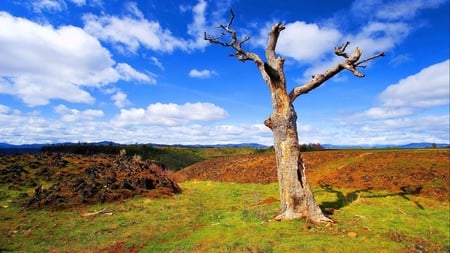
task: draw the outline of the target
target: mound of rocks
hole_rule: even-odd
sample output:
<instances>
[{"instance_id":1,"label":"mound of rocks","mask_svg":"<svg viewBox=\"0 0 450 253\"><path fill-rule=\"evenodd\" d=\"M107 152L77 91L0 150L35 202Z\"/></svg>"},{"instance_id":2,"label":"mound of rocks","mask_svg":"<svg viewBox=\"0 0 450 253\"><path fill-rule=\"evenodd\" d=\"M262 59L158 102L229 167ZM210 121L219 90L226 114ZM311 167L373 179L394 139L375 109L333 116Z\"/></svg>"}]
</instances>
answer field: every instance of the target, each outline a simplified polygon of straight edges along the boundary
<instances>
[{"instance_id":1,"label":"mound of rocks","mask_svg":"<svg viewBox=\"0 0 450 253\"><path fill-rule=\"evenodd\" d=\"M107 162L92 164L88 167L82 168L79 172L75 174L64 171L57 172L53 176L53 183L50 187L44 188L41 184L35 188L34 193L25 203L25 207L33 209L39 209L43 208L52 209L59 209L73 207L86 204L91 204L117 201L138 195L153 197L157 197L170 196L181 192L179 185L168 177L165 166L156 161L144 161L135 158L119 157L112 162ZM48 170L43 173L48 178Z\"/></svg>"}]
</instances>

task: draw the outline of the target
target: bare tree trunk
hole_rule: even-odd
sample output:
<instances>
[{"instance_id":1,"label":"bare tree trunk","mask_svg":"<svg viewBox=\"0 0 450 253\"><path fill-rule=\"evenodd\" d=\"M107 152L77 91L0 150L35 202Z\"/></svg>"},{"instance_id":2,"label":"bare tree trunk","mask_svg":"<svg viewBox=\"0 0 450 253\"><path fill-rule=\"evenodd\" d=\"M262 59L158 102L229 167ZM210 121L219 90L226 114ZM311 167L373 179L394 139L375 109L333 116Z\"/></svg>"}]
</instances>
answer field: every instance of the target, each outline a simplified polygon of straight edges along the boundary
<instances>
[{"instance_id":1,"label":"bare tree trunk","mask_svg":"<svg viewBox=\"0 0 450 253\"><path fill-rule=\"evenodd\" d=\"M277 89L272 94L274 112L265 123L273 132L274 140L274 146L276 157L278 184L279 182L280 206L280 213L274 218L277 220L289 220L303 218L314 223L325 222L333 222L325 216L319 206L317 205L305 175L305 166L300 153L296 121L297 119L296 113L285 90Z\"/></svg>"}]
</instances>

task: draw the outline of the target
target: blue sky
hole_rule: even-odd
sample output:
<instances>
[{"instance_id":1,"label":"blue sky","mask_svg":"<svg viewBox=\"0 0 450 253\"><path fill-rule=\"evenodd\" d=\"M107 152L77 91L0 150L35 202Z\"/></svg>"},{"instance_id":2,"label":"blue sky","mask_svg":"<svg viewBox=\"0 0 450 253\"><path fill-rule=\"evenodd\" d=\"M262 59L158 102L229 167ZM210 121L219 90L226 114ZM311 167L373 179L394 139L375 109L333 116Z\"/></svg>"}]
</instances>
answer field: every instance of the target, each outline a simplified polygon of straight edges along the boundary
<instances>
[{"instance_id":1,"label":"blue sky","mask_svg":"<svg viewBox=\"0 0 450 253\"><path fill-rule=\"evenodd\" d=\"M333 54L334 47L350 40L349 53L358 45L366 57L384 50L388 56L371 61L362 71L367 77L358 79L346 70L317 89L298 98L294 104L297 112L300 143L363 144L402 144L422 141L440 143L449 143L449 0L396 0L314 1L239 1L230 0L218 1L198 0L186 1L50 0L3 0L0 5L0 141L14 144L111 141L125 143L198 144L249 143L273 144L272 134L262 123L271 113L270 91L252 62L242 63L227 55L233 52L228 48L209 44L202 39L203 33L220 34L215 26L228 23L230 7L235 13L234 27L240 37L251 36L244 48L263 55L268 31L274 23L281 22L287 26L278 39L277 53L286 58L285 67L289 89L298 86L342 60Z\"/></svg>"}]
</instances>

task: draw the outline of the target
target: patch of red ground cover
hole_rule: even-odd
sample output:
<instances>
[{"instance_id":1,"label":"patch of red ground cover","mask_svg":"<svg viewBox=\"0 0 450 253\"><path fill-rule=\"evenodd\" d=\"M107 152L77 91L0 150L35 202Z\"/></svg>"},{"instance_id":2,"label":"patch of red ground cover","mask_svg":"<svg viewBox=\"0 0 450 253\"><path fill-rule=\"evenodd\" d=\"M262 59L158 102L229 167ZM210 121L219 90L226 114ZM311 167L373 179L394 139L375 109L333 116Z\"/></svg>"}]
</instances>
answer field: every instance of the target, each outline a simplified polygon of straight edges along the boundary
<instances>
[{"instance_id":1,"label":"patch of red ground cover","mask_svg":"<svg viewBox=\"0 0 450 253\"><path fill-rule=\"evenodd\" d=\"M356 189L360 190L369 188L375 190L387 190L395 193L416 194L443 201L449 201L450 180L449 173L449 149L428 149L424 150L343 150L307 152L301 154L306 164L307 176L311 184ZM244 183L260 183L264 184L277 182L275 159L274 154L264 154L260 155L245 155L217 158L197 163L178 172L178 177L187 180L205 180Z\"/></svg>"}]
</instances>

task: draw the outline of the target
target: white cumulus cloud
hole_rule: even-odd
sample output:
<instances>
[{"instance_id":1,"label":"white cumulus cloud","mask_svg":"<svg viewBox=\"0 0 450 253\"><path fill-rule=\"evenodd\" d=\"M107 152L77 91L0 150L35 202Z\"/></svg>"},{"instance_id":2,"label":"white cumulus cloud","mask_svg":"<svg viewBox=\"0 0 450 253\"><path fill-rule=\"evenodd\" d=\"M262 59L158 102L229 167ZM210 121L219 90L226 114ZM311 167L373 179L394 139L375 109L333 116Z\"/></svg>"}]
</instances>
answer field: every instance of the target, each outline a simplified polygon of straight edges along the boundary
<instances>
[{"instance_id":1,"label":"white cumulus cloud","mask_svg":"<svg viewBox=\"0 0 450 253\"><path fill-rule=\"evenodd\" d=\"M129 125L164 125L173 126L181 124L186 124L193 121L210 121L222 119L227 116L227 112L222 108L210 103L199 103L186 103L181 105L172 103L165 104L161 103L150 104L147 108L141 108L121 109L120 113L113 121L113 123L120 126Z\"/></svg>"},{"instance_id":2,"label":"white cumulus cloud","mask_svg":"<svg viewBox=\"0 0 450 253\"><path fill-rule=\"evenodd\" d=\"M119 91L112 95L111 98L114 102L114 103L118 108L122 108L130 104L130 102L127 98L127 94L124 93L120 91Z\"/></svg>"},{"instance_id":3,"label":"white cumulus cloud","mask_svg":"<svg viewBox=\"0 0 450 253\"><path fill-rule=\"evenodd\" d=\"M388 87L381 93L380 100L388 107L399 107L403 106L412 107L428 107L444 105L449 105L450 88L449 83L450 78L449 73L450 65L450 61L447 60L442 62L432 65L423 69L418 73L411 75Z\"/></svg>"},{"instance_id":4,"label":"white cumulus cloud","mask_svg":"<svg viewBox=\"0 0 450 253\"><path fill-rule=\"evenodd\" d=\"M391 144L412 142L410 140L420 140L429 142L444 143L448 143L449 133L449 113L448 109L450 93L449 78L449 74L450 60L445 61L434 64L424 68L420 71L405 78L387 87L379 96L379 100L380 104L364 111L353 115L348 118L342 118L340 124L345 128L354 129L358 129L359 136L354 133L347 133L346 137L357 139L362 143L386 143ZM361 136L367 136L362 139Z\"/></svg>"},{"instance_id":5,"label":"white cumulus cloud","mask_svg":"<svg viewBox=\"0 0 450 253\"><path fill-rule=\"evenodd\" d=\"M203 38L203 34L207 29L206 19L205 14L207 3L205 0L199 0L197 4L194 6L192 10L193 14L193 21L192 23L188 25L188 34L192 36L194 39L189 42L190 46L190 48L202 48L206 47L209 43L205 40Z\"/></svg>"},{"instance_id":6,"label":"white cumulus cloud","mask_svg":"<svg viewBox=\"0 0 450 253\"><path fill-rule=\"evenodd\" d=\"M152 76L137 71L127 64L121 63L116 64L112 58L109 51L100 45L98 40L79 28L72 26L61 26L57 28L50 25L42 25L26 19L14 17L5 12L0 12L0 27L3 27L0 36L0 88L0 93L4 93L17 96L25 103L30 106L45 105L52 99L62 99L70 102L91 103L95 100L83 87L88 86L99 87L122 80L136 80L144 82L155 82Z\"/></svg>"},{"instance_id":7,"label":"white cumulus cloud","mask_svg":"<svg viewBox=\"0 0 450 253\"><path fill-rule=\"evenodd\" d=\"M208 42L203 39L203 33L206 29L206 19L205 14L207 2L203 0L199 0L197 4L192 7L193 21L187 25L187 32L190 38L185 38L173 35L170 29L163 27L158 20L148 20L138 7L136 3L130 3L126 5L127 15L121 16L87 14L83 16L84 28L90 34L101 40L113 44L118 51L136 53L141 47L158 52L170 53L176 50L181 50L188 51L196 49L202 49L208 45Z\"/></svg>"},{"instance_id":8,"label":"white cumulus cloud","mask_svg":"<svg viewBox=\"0 0 450 253\"><path fill-rule=\"evenodd\" d=\"M450 61L448 60L426 67L417 73L400 80L398 83L388 86L378 97L381 103L379 106L373 107L358 115L360 117L366 117L374 119L380 119L397 118L412 115L419 109L448 105L450 100L449 71Z\"/></svg>"},{"instance_id":9,"label":"white cumulus cloud","mask_svg":"<svg viewBox=\"0 0 450 253\"><path fill-rule=\"evenodd\" d=\"M153 76L145 74L136 70L129 65L125 63L118 63L115 67L122 79L126 81L135 80L142 82L155 84L157 80L153 78Z\"/></svg>"},{"instance_id":10,"label":"white cumulus cloud","mask_svg":"<svg viewBox=\"0 0 450 253\"><path fill-rule=\"evenodd\" d=\"M217 73L213 70L206 70L208 69L201 70L194 69L190 70L188 75L193 78L207 79L208 78L212 77L213 75L217 75Z\"/></svg>"},{"instance_id":11,"label":"white cumulus cloud","mask_svg":"<svg viewBox=\"0 0 450 253\"><path fill-rule=\"evenodd\" d=\"M180 48L185 48L185 42L173 36L169 30L164 28L156 21L152 21L138 17L132 16L121 17L111 16L98 16L91 14L87 14L83 16L84 24L84 30L99 39L113 44L120 50L136 53L140 46L151 50L163 52L171 52L175 49Z\"/></svg>"},{"instance_id":12,"label":"white cumulus cloud","mask_svg":"<svg viewBox=\"0 0 450 253\"><path fill-rule=\"evenodd\" d=\"M330 52L336 45L340 43L339 39L343 36L339 31L331 28L321 27L316 24L311 24L300 21L286 24L286 29L281 34L277 46L278 52L282 55L291 57L298 61L308 61L320 59L325 54Z\"/></svg>"},{"instance_id":13,"label":"white cumulus cloud","mask_svg":"<svg viewBox=\"0 0 450 253\"><path fill-rule=\"evenodd\" d=\"M64 105L60 104L54 108L55 112L61 115L61 120L65 122L73 122L78 121L91 120L95 118L101 117L104 115L103 111L90 109L85 110L71 109L67 107Z\"/></svg>"}]
</instances>

